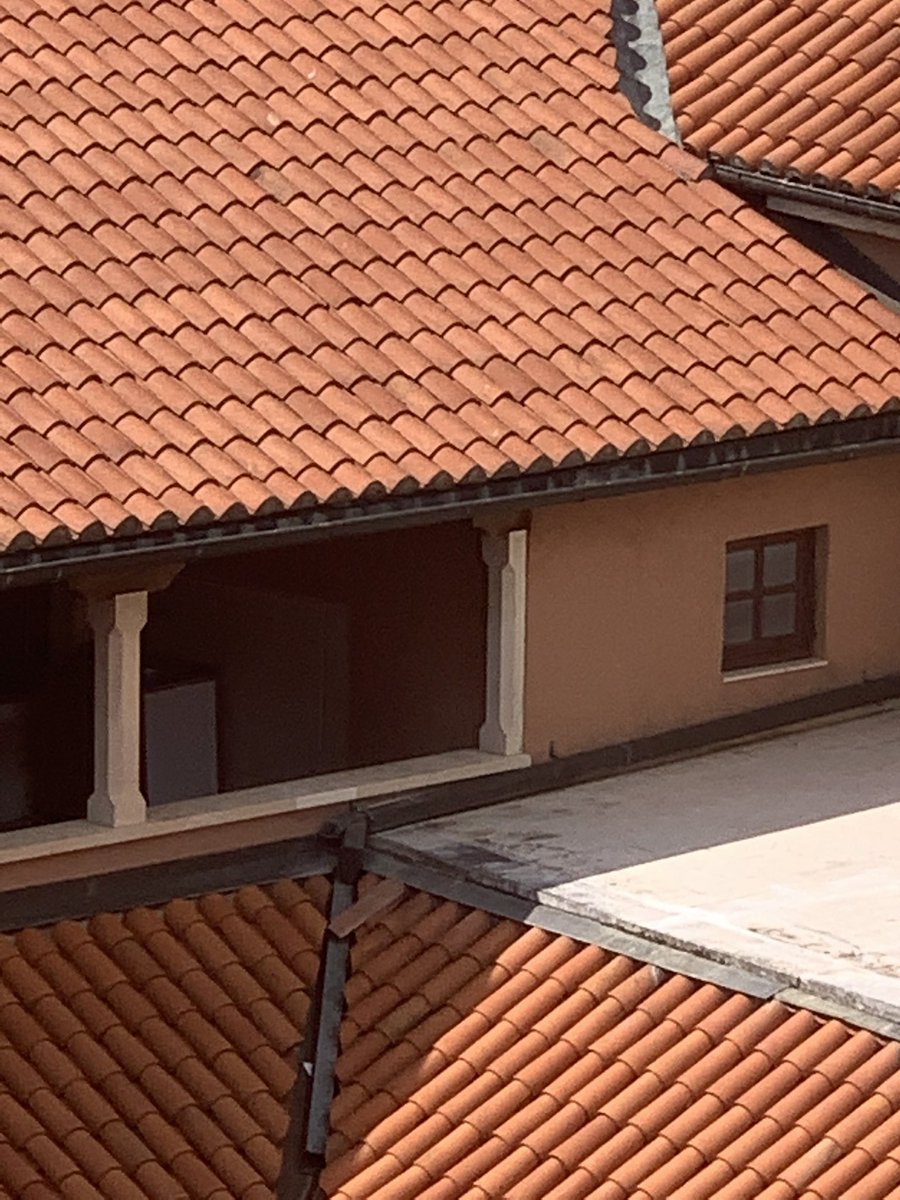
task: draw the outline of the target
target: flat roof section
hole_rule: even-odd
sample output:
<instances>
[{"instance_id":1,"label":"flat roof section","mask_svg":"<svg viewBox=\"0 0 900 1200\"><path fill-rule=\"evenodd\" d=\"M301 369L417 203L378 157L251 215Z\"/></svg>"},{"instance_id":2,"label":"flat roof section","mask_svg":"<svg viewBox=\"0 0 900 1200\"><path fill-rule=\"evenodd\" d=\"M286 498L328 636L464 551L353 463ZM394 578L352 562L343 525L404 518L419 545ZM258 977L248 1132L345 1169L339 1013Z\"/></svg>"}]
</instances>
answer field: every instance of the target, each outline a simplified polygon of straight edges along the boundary
<instances>
[{"instance_id":1,"label":"flat roof section","mask_svg":"<svg viewBox=\"0 0 900 1200\"><path fill-rule=\"evenodd\" d=\"M900 707L894 703L842 720L622 776L408 826L375 838L378 848L407 859L434 863L472 881L738 967L766 972L788 986L894 1021L900 1020L900 750Z\"/></svg>"}]
</instances>

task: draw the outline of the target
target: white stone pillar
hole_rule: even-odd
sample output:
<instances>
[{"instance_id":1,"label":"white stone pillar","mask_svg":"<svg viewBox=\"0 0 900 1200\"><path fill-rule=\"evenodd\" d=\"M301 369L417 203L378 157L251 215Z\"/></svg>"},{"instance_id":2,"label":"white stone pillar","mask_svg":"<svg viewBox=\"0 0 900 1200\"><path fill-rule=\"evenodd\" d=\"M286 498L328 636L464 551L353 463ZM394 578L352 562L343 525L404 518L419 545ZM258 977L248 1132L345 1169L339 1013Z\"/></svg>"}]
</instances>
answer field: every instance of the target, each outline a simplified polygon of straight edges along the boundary
<instances>
[{"instance_id":1,"label":"white stone pillar","mask_svg":"<svg viewBox=\"0 0 900 1200\"><path fill-rule=\"evenodd\" d=\"M486 701L485 720L480 730L479 745L482 750L507 756L523 752L524 709L527 529L516 528L500 531L488 529L482 533L482 555L488 569L486 673Z\"/></svg>"},{"instance_id":2,"label":"white stone pillar","mask_svg":"<svg viewBox=\"0 0 900 1200\"><path fill-rule=\"evenodd\" d=\"M140 823L146 818L146 803L140 787L141 733L140 635L147 618L147 591L133 591L91 598L89 604L90 621L94 632L94 789L88 803L88 819L99 824L114 826Z\"/></svg>"}]
</instances>

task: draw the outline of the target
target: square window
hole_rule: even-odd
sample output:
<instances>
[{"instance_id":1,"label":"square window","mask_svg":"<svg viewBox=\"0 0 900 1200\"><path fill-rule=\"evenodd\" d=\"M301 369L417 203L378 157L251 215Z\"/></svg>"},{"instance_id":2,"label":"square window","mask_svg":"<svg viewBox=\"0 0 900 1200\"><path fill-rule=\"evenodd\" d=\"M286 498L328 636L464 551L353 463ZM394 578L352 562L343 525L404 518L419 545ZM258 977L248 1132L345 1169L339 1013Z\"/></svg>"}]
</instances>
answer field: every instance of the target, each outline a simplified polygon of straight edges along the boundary
<instances>
[{"instance_id":1,"label":"square window","mask_svg":"<svg viewBox=\"0 0 900 1200\"><path fill-rule=\"evenodd\" d=\"M726 585L724 608L722 668L726 671L806 658L813 654L815 635L815 530L803 530L732 542L726 546Z\"/></svg>"}]
</instances>

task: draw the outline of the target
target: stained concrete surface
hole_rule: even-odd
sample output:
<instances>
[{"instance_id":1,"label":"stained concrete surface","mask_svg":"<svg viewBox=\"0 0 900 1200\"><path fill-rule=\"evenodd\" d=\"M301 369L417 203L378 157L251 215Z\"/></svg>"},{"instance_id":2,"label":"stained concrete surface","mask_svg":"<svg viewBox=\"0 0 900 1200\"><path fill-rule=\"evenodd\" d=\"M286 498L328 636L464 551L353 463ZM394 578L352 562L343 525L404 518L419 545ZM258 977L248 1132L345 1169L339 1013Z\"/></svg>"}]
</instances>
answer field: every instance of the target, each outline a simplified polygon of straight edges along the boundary
<instances>
[{"instance_id":1,"label":"stained concrete surface","mask_svg":"<svg viewBox=\"0 0 900 1200\"><path fill-rule=\"evenodd\" d=\"M783 982L893 1020L900 1019L900 713L894 704L878 711L610 779L408 826L378 838L382 847L407 858L435 861L470 879L548 905L593 918L728 963L772 973Z\"/></svg>"}]
</instances>

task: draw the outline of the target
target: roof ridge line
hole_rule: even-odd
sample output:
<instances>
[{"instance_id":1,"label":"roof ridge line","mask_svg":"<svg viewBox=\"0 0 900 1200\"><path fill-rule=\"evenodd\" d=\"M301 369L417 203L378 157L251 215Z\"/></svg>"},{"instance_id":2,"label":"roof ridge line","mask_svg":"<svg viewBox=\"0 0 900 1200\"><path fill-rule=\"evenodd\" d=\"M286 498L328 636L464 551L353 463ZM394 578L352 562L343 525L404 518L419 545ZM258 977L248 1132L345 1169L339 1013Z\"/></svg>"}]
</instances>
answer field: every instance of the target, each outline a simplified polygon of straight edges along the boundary
<instances>
[{"instance_id":1,"label":"roof ridge line","mask_svg":"<svg viewBox=\"0 0 900 1200\"><path fill-rule=\"evenodd\" d=\"M645 124L681 146L681 139L674 116L670 92L668 69L656 0L611 0L612 41L616 51L616 63L620 76L620 89L629 101L637 117Z\"/></svg>"}]
</instances>

